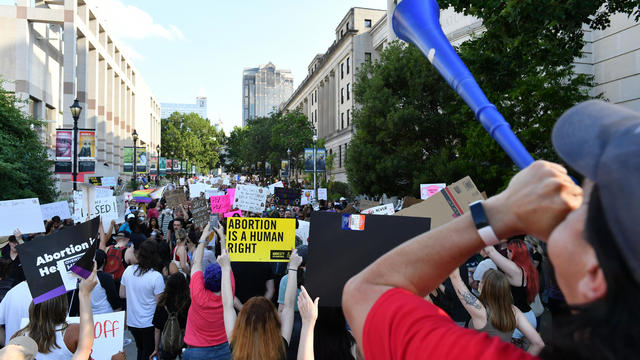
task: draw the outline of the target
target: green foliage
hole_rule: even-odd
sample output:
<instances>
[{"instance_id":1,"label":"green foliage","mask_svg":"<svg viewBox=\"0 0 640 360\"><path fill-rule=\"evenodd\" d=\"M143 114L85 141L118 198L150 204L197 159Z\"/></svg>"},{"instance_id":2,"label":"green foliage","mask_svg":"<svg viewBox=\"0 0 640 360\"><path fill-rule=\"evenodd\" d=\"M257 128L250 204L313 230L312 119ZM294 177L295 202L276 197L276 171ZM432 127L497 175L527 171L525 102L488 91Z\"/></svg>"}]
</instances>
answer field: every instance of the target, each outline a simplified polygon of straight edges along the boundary
<instances>
[{"instance_id":1,"label":"green foliage","mask_svg":"<svg viewBox=\"0 0 640 360\"><path fill-rule=\"evenodd\" d=\"M219 161L219 155L224 135L223 131L217 131L215 127L209 123L209 121L194 113L186 114L175 112L165 119L162 119L161 124L162 147L161 152L163 157L171 157L186 161L197 166L202 171L206 173L216 167Z\"/></svg>"},{"instance_id":2,"label":"green foliage","mask_svg":"<svg viewBox=\"0 0 640 360\"><path fill-rule=\"evenodd\" d=\"M350 185L346 183L340 182L334 181L336 182L329 182L327 189L327 196L329 201L333 201L337 200L341 197L345 197L345 198L353 200L354 193Z\"/></svg>"},{"instance_id":3,"label":"green foliage","mask_svg":"<svg viewBox=\"0 0 640 360\"><path fill-rule=\"evenodd\" d=\"M0 178L0 200L6 200L37 197L41 203L47 203L55 201L57 197L53 167L53 161L48 159L46 148L41 142L35 129L43 126L41 122L23 114L18 107L19 101L10 93L4 90L0 80L0 174L4 174Z\"/></svg>"},{"instance_id":4,"label":"green foliage","mask_svg":"<svg viewBox=\"0 0 640 360\"><path fill-rule=\"evenodd\" d=\"M282 160L288 160L287 149L291 150L291 161L293 167L299 169L302 164L298 159L302 156L305 147L311 147L314 130L306 116L298 111L282 113L273 113L267 117L262 117L249 120L247 126L241 128L236 126L226 140L227 168L233 172L241 172L244 166L249 169L258 162L269 162L272 166L272 173L275 177L279 172Z\"/></svg>"},{"instance_id":5,"label":"green foliage","mask_svg":"<svg viewBox=\"0 0 640 360\"><path fill-rule=\"evenodd\" d=\"M355 99L362 107L354 113L354 124L358 130L348 150L346 166L349 180L357 192L370 194L417 195L420 183L456 181L465 175L470 175L478 187L492 194L502 189L517 170L510 159L475 119L471 111L434 70L424 56L414 46L395 42L385 49L379 62L364 65L358 74L354 90ZM519 1L444 0L439 2L442 9L452 6L458 11L481 18L487 30L461 45L458 51L489 99L493 102L534 158L559 161L550 142L550 133L557 118L571 106L589 98L588 91L593 85L591 77L574 73L573 60L580 57L584 45L582 23L599 29L606 28L611 13L619 11L640 16L636 1L561 1L557 0Z\"/></svg>"}]
</instances>

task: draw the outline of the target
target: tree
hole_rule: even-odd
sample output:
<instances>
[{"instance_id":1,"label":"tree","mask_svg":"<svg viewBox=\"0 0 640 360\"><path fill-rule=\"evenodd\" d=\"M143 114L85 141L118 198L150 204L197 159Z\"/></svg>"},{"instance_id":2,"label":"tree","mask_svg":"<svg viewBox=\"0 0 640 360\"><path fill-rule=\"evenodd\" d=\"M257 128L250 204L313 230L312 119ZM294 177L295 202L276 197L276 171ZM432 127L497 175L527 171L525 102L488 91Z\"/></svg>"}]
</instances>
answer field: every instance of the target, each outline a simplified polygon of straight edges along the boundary
<instances>
[{"instance_id":1,"label":"tree","mask_svg":"<svg viewBox=\"0 0 640 360\"><path fill-rule=\"evenodd\" d=\"M206 172L215 168L219 161L219 154L223 137L222 131L218 131L209 121L194 113L184 114L175 112L161 122L162 152L166 157L173 153L175 158L187 161L195 165L200 169Z\"/></svg>"},{"instance_id":2,"label":"tree","mask_svg":"<svg viewBox=\"0 0 640 360\"><path fill-rule=\"evenodd\" d=\"M41 142L35 129L43 126L42 122L24 114L18 106L20 102L10 93L4 90L0 80L0 150L0 173L5 176L0 176L0 200L6 200L38 197L41 203L47 203L55 201L57 197L53 167L53 161L48 159L46 148Z\"/></svg>"}]
</instances>

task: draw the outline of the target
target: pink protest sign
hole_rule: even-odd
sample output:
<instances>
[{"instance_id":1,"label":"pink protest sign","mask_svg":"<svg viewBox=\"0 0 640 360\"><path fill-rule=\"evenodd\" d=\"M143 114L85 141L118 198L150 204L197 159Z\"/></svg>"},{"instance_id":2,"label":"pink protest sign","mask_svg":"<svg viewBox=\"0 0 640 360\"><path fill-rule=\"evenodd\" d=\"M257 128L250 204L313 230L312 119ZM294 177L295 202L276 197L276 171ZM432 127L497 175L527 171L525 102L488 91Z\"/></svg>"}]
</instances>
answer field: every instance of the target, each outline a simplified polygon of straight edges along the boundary
<instances>
[{"instance_id":1,"label":"pink protest sign","mask_svg":"<svg viewBox=\"0 0 640 360\"><path fill-rule=\"evenodd\" d=\"M242 213L241 210L237 210L235 211L224 213L224 216L225 218L237 216L242 217Z\"/></svg>"},{"instance_id":2,"label":"pink protest sign","mask_svg":"<svg viewBox=\"0 0 640 360\"><path fill-rule=\"evenodd\" d=\"M222 196L211 196L210 200L211 206L211 212L214 213L223 213L227 211L231 208L231 205L227 194Z\"/></svg>"},{"instance_id":3,"label":"pink protest sign","mask_svg":"<svg viewBox=\"0 0 640 360\"><path fill-rule=\"evenodd\" d=\"M234 188L231 188L227 189L227 194L229 202L229 206L232 207L234 202L235 195L236 189Z\"/></svg>"},{"instance_id":4,"label":"pink protest sign","mask_svg":"<svg viewBox=\"0 0 640 360\"><path fill-rule=\"evenodd\" d=\"M428 198L446 187L446 183L439 183L435 184L420 184L421 199L424 200Z\"/></svg>"}]
</instances>

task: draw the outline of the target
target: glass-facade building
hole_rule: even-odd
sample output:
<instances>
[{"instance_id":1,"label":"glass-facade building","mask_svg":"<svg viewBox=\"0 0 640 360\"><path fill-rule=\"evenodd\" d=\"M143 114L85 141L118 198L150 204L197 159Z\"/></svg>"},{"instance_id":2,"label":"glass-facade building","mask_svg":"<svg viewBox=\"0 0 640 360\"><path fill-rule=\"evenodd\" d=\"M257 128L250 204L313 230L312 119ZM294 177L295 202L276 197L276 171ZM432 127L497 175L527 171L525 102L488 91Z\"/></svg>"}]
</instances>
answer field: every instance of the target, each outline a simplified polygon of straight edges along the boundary
<instances>
[{"instance_id":1,"label":"glass-facade building","mask_svg":"<svg viewBox=\"0 0 640 360\"><path fill-rule=\"evenodd\" d=\"M172 113L177 112L184 114L195 113L201 116L202 118L207 119L207 97L196 97L196 104L165 103L161 103L161 118L164 119L169 117Z\"/></svg>"},{"instance_id":2,"label":"glass-facade building","mask_svg":"<svg viewBox=\"0 0 640 360\"><path fill-rule=\"evenodd\" d=\"M246 125L248 119L259 117L267 116L290 97L293 92L293 77L290 70L277 69L274 64L270 63L266 65L255 68L245 68L243 72L243 105L242 114L243 126Z\"/></svg>"}]
</instances>

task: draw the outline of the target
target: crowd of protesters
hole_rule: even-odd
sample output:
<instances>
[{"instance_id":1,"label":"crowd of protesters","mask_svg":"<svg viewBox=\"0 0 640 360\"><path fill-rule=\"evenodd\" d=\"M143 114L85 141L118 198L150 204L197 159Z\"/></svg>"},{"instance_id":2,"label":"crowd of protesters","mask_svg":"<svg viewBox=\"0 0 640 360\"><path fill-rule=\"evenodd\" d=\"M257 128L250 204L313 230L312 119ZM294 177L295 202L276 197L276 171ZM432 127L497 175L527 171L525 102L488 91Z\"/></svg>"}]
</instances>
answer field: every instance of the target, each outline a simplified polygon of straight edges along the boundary
<instances>
[{"instance_id":1,"label":"crowd of protesters","mask_svg":"<svg viewBox=\"0 0 640 360\"><path fill-rule=\"evenodd\" d=\"M22 235L18 229L3 248L0 260L0 339L6 346L0 352L0 360L21 352L23 358L52 359L88 359L92 341L92 316L126 309L126 326L134 338L138 360L169 359L426 359L525 359L539 357L546 359L624 359L637 357L640 334L635 328L639 318L636 302L640 288L640 242L636 239L640 226L640 193L633 184L640 175L640 114L600 102L587 102L567 112L555 126L553 142L560 156L579 174L581 188L560 164L538 161L516 175L505 191L476 205L473 211L410 240L387 253L347 282L342 296L343 307L327 307L304 288L308 243L323 239L298 238L288 263L231 262L226 247L226 220L221 216L218 226L196 227L189 202L170 209L164 197L142 204L130 201L124 223L101 224L93 275L79 283L78 297L61 296L33 305L15 246L74 225L70 220L54 218L46 224L46 234ZM244 217L290 218L309 221L313 211L360 212L357 200L341 198L303 206L280 206L269 197L262 213L241 212ZM267 187L273 179L231 177L229 186L220 186L220 192L241 182ZM80 315L80 325L66 324L67 315ZM170 185L188 192L191 179L186 179L185 186ZM285 187L301 187L297 182L285 183ZM30 319L26 327L19 324L23 317ZM125 358L123 352L113 358Z\"/></svg>"}]
</instances>

